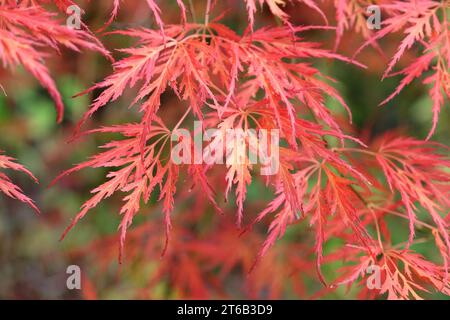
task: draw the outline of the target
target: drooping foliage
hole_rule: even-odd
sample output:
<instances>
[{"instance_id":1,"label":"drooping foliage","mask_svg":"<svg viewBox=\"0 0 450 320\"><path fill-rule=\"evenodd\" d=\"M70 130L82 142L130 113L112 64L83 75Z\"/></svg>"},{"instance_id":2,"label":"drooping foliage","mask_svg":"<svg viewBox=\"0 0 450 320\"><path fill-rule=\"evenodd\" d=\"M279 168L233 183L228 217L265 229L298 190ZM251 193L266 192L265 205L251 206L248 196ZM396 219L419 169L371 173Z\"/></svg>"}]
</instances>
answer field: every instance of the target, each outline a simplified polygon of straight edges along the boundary
<instances>
[{"instance_id":1,"label":"drooping foliage","mask_svg":"<svg viewBox=\"0 0 450 320\"><path fill-rule=\"evenodd\" d=\"M142 27L111 31L109 35L136 39L131 47L120 50L120 58L112 64L112 72L81 94L97 93L75 130L75 139L99 133L119 137L102 145L102 151L58 176L55 182L78 171L90 168L106 168L105 181L91 191L92 195L82 206L62 237L102 201L119 193L123 198L118 238L120 258L154 260L156 251L164 255L147 289L166 278L183 298L204 298L212 295L227 297L220 285L233 269L239 268L251 274L247 284L251 297L261 297L258 293L267 287L271 298L281 297L286 277L295 274L293 289L300 297L305 293L301 273L310 275L313 268L326 293L344 285L357 287L361 298L417 299L431 288L450 296L449 263L450 162L447 147L430 141L438 123L439 113L449 95L450 38L448 17L450 10L449 1L379 1L383 14L382 29L371 31L366 26L366 6L378 1L340 0L330 2L335 11L336 28L332 26L319 1L245 0L242 4L247 10L249 27L241 33L231 29L216 11L217 1L204 0L204 19L200 22L191 1L176 0L181 16L179 24L166 23L159 1L146 0L155 28ZM389 102L416 78L423 77L433 103L432 127L427 139L408 137L397 132L389 132L372 139L358 137L348 129L352 121L351 111L330 75L324 73L318 63L347 64L349 68L366 68L356 60L362 49L380 51L382 40L399 32L404 36L381 78L402 75L397 89L380 104ZM82 48L92 49L110 57L108 52L85 25L81 31L59 25L55 15L42 7L47 1L0 1L0 57L6 67L21 65L45 87L55 101L59 121L63 114L62 99L43 62L50 50L64 46L77 51ZM248 159L220 166L197 163L178 165L169 156L176 142L171 139L178 128L190 129L192 120L202 120L201 135L209 129L280 130L279 169L274 175L261 176L259 167ZM134 122L84 130L99 110L118 102L125 108L137 109L138 120ZM322 17L324 25L297 26L288 11L297 5L307 6ZM258 213L246 199L249 188L256 180L273 193ZM366 40L351 58L336 52L347 31L361 33ZM193 233L195 222L210 213L209 207L219 214L216 223L222 226L201 237ZM109 247L117 240L113 237L92 244L88 251L100 250L97 259L102 267L111 260ZM435 248L439 255L435 262L414 251L415 244L424 241L417 238L417 229ZM5 194L34 206L5 176L0 187ZM381 287L369 291L365 279L368 267L379 267ZM337 279L327 279L322 270L323 265L346 261ZM269 9L278 26L258 26L258 7ZM391 224L404 224L407 235L402 243L392 241ZM333 34L337 34L331 46L307 39L310 33ZM254 147L250 138L242 144L227 146L228 155L234 156ZM124 3L114 0L111 13L103 29L108 28L117 18ZM305 227L308 237L283 242L289 231ZM393 71L407 51L415 51L415 58L399 71ZM138 213L148 216L149 221L133 229L133 220ZM5 157L2 167L28 172ZM341 243L332 253L325 253L325 244L335 240ZM176 105L165 106L165 94L176 97ZM61 12L72 2L54 1ZM189 269L190 278L183 277L177 266ZM182 210L192 199L203 204L191 205L193 210ZM175 121L162 111L174 107ZM266 228L267 236L262 239L254 229ZM332 102L339 105L346 115L329 107ZM206 142L211 147L219 141L215 137ZM255 256L252 251L256 242L261 247ZM228 219L235 212L235 227ZM164 226L155 222L161 214ZM186 149L195 148L191 139ZM218 285L212 289L206 282Z\"/></svg>"}]
</instances>

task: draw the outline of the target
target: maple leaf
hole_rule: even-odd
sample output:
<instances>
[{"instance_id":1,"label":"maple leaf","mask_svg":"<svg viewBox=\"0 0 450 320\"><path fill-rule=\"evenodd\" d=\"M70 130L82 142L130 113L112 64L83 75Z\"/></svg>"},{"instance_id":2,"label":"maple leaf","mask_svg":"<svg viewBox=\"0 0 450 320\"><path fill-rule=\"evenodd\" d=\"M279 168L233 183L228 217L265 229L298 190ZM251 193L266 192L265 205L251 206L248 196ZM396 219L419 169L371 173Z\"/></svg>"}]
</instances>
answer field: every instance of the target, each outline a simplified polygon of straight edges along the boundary
<instances>
[{"instance_id":1,"label":"maple leaf","mask_svg":"<svg viewBox=\"0 0 450 320\"><path fill-rule=\"evenodd\" d=\"M54 81L49 75L49 71L44 62L48 55L47 49L49 48L58 53L61 46L65 47L78 52L82 48L90 49L99 52L108 57L110 57L109 53L97 39L88 31L72 29L60 23L56 18L54 13L49 12L33 2L28 5L24 1L16 5L16 1L4 1L0 3L0 59L5 67L15 67L21 65L37 79L44 88L46 88L50 95L54 100L57 112L57 121L61 122L63 118L63 101Z\"/></svg>"},{"instance_id":2,"label":"maple leaf","mask_svg":"<svg viewBox=\"0 0 450 320\"><path fill-rule=\"evenodd\" d=\"M22 192L21 188L14 184L8 176L4 173L0 171L0 191L9 197L16 199L27 204L32 208L39 214L39 210L32 200ZM30 171L23 166L15 162L15 159L0 153L0 168L5 169L9 169L25 173L30 177L37 183L37 180Z\"/></svg>"},{"instance_id":3,"label":"maple leaf","mask_svg":"<svg viewBox=\"0 0 450 320\"><path fill-rule=\"evenodd\" d=\"M91 159L77 165L59 175L51 184L52 185L65 176L86 168L100 168L117 169L106 174L108 181L100 185L91 191L94 195L82 205L81 210L66 229L61 239L91 210L97 206L101 201L119 192L127 194L123 199L124 203L120 210L122 217L119 227L120 233L120 244L119 261L122 261L127 230L132 223L134 217L140 210L142 201L147 204L152 194L159 191L158 201L162 201L162 208L166 229L166 244L162 252L163 256L168 244L171 231L171 213L174 209L174 197L180 172L180 166L172 162L170 151L173 147L171 138L172 134L159 117L155 117L149 130L142 130L142 124L131 124L95 129L84 132L83 135L88 135L96 133L114 133L122 135L125 139L112 141L102 147L108 150L91 157ZM220 213L221 211L214 199L214 194L205 174L205 170L198 165L188 165L187 170L194 182L199 184L202 190ZM142 150L142 143L143 139L145 143ZM145 131L146 137L141 137Z\"/></svg>"},{"instance_id":4,"label":"maple leaf","mask_svg":"<svg viewBox=\"0 0 450 320\"><path fill-rule=\"evenodd\" d=\"M295 222L300 217L300 213L303 211L296 194L296 188L293 176L289 171L289 167L285 164L281 166L278 184L276 187L277 193L276 197L271 202L266 209L263 210L258 216L255 222L261 221L264 217L270 213L279 211L271 223L268 232L269 234L262 247L259 254L261 258L266 254L270 247L274 245L275 241L283 236L286 230L287 226Z\"/></svg>"},{"instance_id":5,"label":"maple leaf","mask_svg":"<svg viewBox=\"0 0 450 320\"><path fill-rule=\"evenodd\" d=\"M123 199L124 203L120 211L122 218L120 225L120 261L122 258L126 232L136 214L139 210L141 199L146 203L157 186L161 191L159 199L164 200L163 205L167 234L171 228L170 213L173 209L173 196L176 190L175 185L177 180L178 168L169 161L164 158L166 150L170 143L170 132L160 120L156 118L151 128L143 139L147 142L141 155L142 128L140 124L131 124L120 126L102 128L89 131L87 134L98 133L119 133L126 139L109 142L102 148L107 148L108 150L94 156L89 160L80 164L58 176L52 183L53 184L64 176L88 167L97 168L101 167L110 168L119 168L115 171L110 171L106 176L109 180L91 191L96 194L83 204L81 210L63 234L62 239L72 227L100 202L118 192L123 192L127 194Z\"/></svg>"},{"instance_id":6,"label":"maple leaf","mask_svg":"<svg viewBox=\"0 0 450 320\"><path fill-rule=\"evenodd\" d=\"M303 58L326 58L350 61L345 57L317 48L317 44L301 41L301 38L293 38L291 30L284 28L265 28L241 37L225 26L211 22L207 27L195 24L188 24L184 26L173 25L165 28L164 34L146 29L119 31L115 33L139 38L138 47L121 50L131 56L114 63L114 73L98 84L88 90L103 89L80 122L79 127L100 108L119 98L126 88L140 84L136 98L131 102L130 107L141 101L140 111L143 112L142 123L149 123L160 107L160 95L170 87L181 100L188 100L197 118L202 119L202 109L205 104L217 111L220 118L235 95L237 74L247 69L246 76L251 77L247 82L247 87L255 91L247 93L253 98L259 88L264 90L278 119L278 109L287 108L291 121L291 131L294 136L295 108L291 100L298 99L329 125L337 129L337 125L324 105L324 93L336 99L347 109L346 104L334 88L317 78L321 75L317 70L304 63L286 63L284 59ZM219 75L219 86L214 80L213 75ZM231 62L227 56L230 51L234 55ZM310 28L295 28L296 33Z\"/></svg>"},{"instance_id":7,"label":"maple leaf","mask_svg":"<svg viewBox=\"0 0 450 320\"><path fill-rule=\"evenodd\" d=\"M280 19L285 23L289 24L288 19L289 21L289 15L280 8L286 5L286 0L245 0L249 18L249 24L252 29L255 21L256 5L257 1L261 7L266 4L271 12L274 16ZM294 2L302 3L319 13L326 23L327 22L327 18L321 9L317 5L315 0L295 0Z\"/></svg>"},{"instance_id":8,"label":"maple leaf","mask_svg":"<svg viewBox=\"0 0 450 320\"><path fill-rule=\"evenodd\" d=\"M283 130L280 114L281 110L287 110L290 121L289 132L291 136L289 143L295 147L296 143L294 138L296 127L295 122L297 110L302 107L308 108L319 119L339 132L339 126L325 105L325 95L334 98L348 111L350 110L337 91L332 86L319 79L324 75L304 61L294 62L290 59L302 59L315 58L334 59L349 62L347 58L319 48L317 43L307 42L293 34L292 31L299 32L305 31L311 28L296 27L292 30L285 27L278 28L262 28L246 36L241 42L248 44L242 50L242 65L248 65L247 75L251 78L246 83L251 88L264 90L265 96L274 112L278 127ZM294 105L293 100L299 101L303 105L299 106Z\"/></svg>"},{"instance_id":9,"label":"maple leaf","mask_svg":"<svg viewBox=\"0 0 450 320\"><path fill-rule=\"evenodd\" d=\"M338 48L345 31L348 30L354 31L361 34L365 40L370 40L371 32L367 25L367 8L375 1L359 0L334 0L334 4L336 12L335 16L337 21L336 32L335 50ZM374 48L380 52L383 52L375 40L370 42Z\"/></svg>"},{"instance_id":10,"label":"maple leaf","mask_svg":"<svg viewBox=\"0 0 450 320\"><path fill-rule=\"evenodd\" d=\"M276 192L275 197L247 229L251 228L270 214L275 215L269 227L268 236L264 242L254 266L284 234L288 226L311 214L311 225L315 225L316 239L317 268L320 279L325 283L320 271L320 267L322 259L322 245L326 237L325 230L328 220L338 212L339 225L351 228L363 244L370 243L369 237L359 220L360 213L358 209L365 206L354 194L351 184L367 183L365 177L340 158L338 154L329 149L322 137L326 135L334 136L340 139L354 139L332 130L328 131L321 126L302 119L296 119L296 137L300 142L300 147L297 152L286 148L280 148L280 169L273 182ZM256 119L258 123L265 123L265 128L277 127L277 122L272 109L263 109L261 102L246 109L246 114ZM285 111L280 113L282 127L290 127L289 115ZM334 172L327 168L328 164L332 166L334 170L338 169L341 174L350 175L355 181L348 180L337 176ZM327 187L323 188L322 182L328 181ZM289 135L282 138L289 139Z\"/></svg>"},{"instance_id":11,"label":"maple leaf","mask_svg":"<svg viewBox=\"0 0 450 320\"><path fill-rule=\"evenodd\" d=\"M387 299L422 299L417 291L428 292L427 287L431 287L438 291L450 296L450 283L445 275L447 271L443 268L427 260L419 254L408 250L397 250L393 248L386 249L372 248L372 251L376 252L376 258L363 249L355 247L347 247L344 253L346 257L350 258L352 262L357 262L352 266L345 266L342 271L344 274L335 282L335 286L346 285L350 286L354 283L361 277L360 286L367 287L365 278L368 268L378 267L380 271L376 273L380 278L380 288L372 288L380 295L387 293ZM333 258L342 258L342 253ZM357 256L357 251L362 252L362 255Z\"/></svg>"},{"instance_id":12,"label":"maple leaf","mask_svg":"<svg viewBox=\"0 0 450 320\"><path fill-rule=\"evenodd\" d=\"M450 252L450 246L448 230L448 223L446 219L450 205L448 198L450 179L447 169L450 165L448 157L441 154L441 149L447 149L443 146L434 143L403 137L391 133L380 137L373 143L372 150L356 149L349 149L348 151L362 154L371 160L366 164L371 167L378 166L383 173L389 188L385 191L381 202L372 196L367 198L369 208L375 208L379 214L391 214L405 218L409 220L409 237L406 245L406 249L414 242L416 226L424 226L429 228L444 261L445 270L448 268L448 259ZM417 218L418 214L422 209L430 216L435 226L429 224ZM399 201L394 200L399 196Z\"/></svg>"},{"instance_id":13,"label":"maple leaf","mask_svg":"<svg viewBox=\"0 0 450 320\"><path fill-rule=\"evenodd\" d=\"M406 35L401 42L395 54L390 61L382 77L384 78L402 74L404 77L393 93L379 105L384 105L395 97L401 90L415 79L423 75L427 70L432 69L434 73L423 80L423 84L434 84L428 93L433 101L432 108L433 115L432 126L428 134L427 141L433 134L437 125L439 112L444 104L443 92L449 97L450 79L449 75L450 57L450 25L446 17L449 6L448 2L439 2L427 0L416 0L418 1L406 2L394 1L393 3L381 4L380 7L386 10L389 15L388 19L381 22L384 28L377 32L362 46L356 51L355 56L364 48L389 34L403 30ZM414 62L398 72L392 73L393 69L407 50L411 49L415 45L422 46L423 54Z\"/></svg>"},{"instance_id":14,"label":"maple leaf","mask_svg":"<svg viewBox=\"0 0 450 320\"><path fill-rule=\"evenodd\" d=\"M200 107L205 103L207 98L213 99L215 105L218 104L213 91L215 86L208 73L212 61L210 60L211 54L210 49L202 40L203 36L198 33L202 27L194 24L189 24L185 26L170 26L165 29L163 34L147 29L123 31L117 31L116 33L140 38L139 48L122 49L131 56L114 63L114 73L98 84L88 90L103 89L102 93L97 97L80 122L80 126L94 113L109 102L114 101L119 98L127 87L134 87L139 81L140 85L138 93L131 106L144 99L139 110L144 112L142 123L151 122L152 118L158 110L160 105L160 96L170 87L182 98L190 101L192 107L197 116L201 116ZM208 61L197 61L196 56L207 56ZM194 35L188 36L191 31L195 31ZM179 85L175 81L179 79Z\"/></svg>"},{"instance_id":15,"label":"maple leaf","mask_svg":"<svg viewBox=\"0 0 450 320\"><path fill-rule=\"evenodd\" d=\"M121 50L130 55L114 64L115 71L103 81L88 90L103 89L79 123L79 127L99 109L120 97L127 88L138 85L137 94L129 106L140 104L142 137L146 137L146 130L152 130L151 122L156 115L161 104L160 97L164 91L171 89L179 99L188 101L194 115L201 120L206 114L211 118L217 117L215 123L221 131L237 128L247 130L251 121L263 121L265 125L257 124L256 128L279 128L290 145L296 146L299 141L306 143L306 149L313 148L307 140L312 138L310 133L306 137L304 125L316 134L325 132L319 127L313 128L311 124L296 120L296 114L299 108L308 108L329 126L333 127L332 133L341 139L345 138L325 104L325 94L335 98L348 109L345 103L334 88L319 79L321 75L318 70L303 62L286 62L291 59L327 58L350 62L347 58L319 48L317 44L303 41L292 33L305 31L310 28L265 28L240 36L226 26L213 22L205 26L193 24L166 26L163 34L152 30L136 29L115 33L139 38L138 47ZM252 179L249 159L245 155L241 162L227 163L228 171L225 178L228 185L224 194L228 195L232 187L236 185L237 223L241 225L246 190ZM247 139L244 144L229 148L227 156L235 158L242 153L241 148L252 149ZM211 194L204 177L198 176L202 185L211 199ZM262 100L255 101L257 93L261 88L265 94ZM247 80L243 83L237 80L243 77ZM285 228L280 225L280 237ZM145 145L146 139L142 139L141 148ZM230 53L234 59L229 59Z\"/></svg>"},{"instance_id":16,"label":"maple leaf","mask_svg":"<svg viewBox=\"0 0 450 320\"><path fill-rule=\"evenodd\" d=\"M393 139L389 136L385 136L379 143L379 148L375 158L383 170L390 188L399 192L410 219L410 243L414 235L414 224L416 217L414 211L416 207L415 203L416 201L427 210L444 238L448 248L450 248L450 241L447 230L447 224L438 212L445 213L450 204L447 194L445 189L450 181L450 177L444 170L450 166L449 159L441 155L437 151L438 145L409 138L397 138Z\"/></svg>"},{"instance_id":17,"label":"maple leaf","mask_svg":"<svg viewBox=\"0 0 450 320\"><path fill-rule=\"evenodd\" d=\"M164 23L161 17L161 10L156 1L152 0L145 0L149 8L153 14L157 24L159 27L161 32L164 33ZM117 17L119 11L120 5L120 0L113 0L113 8L111 12L110 17L103 27L99 30L101 31L108 27ZM185 23L187 22L186 10L186 6L184 4L183 0L176 0L177 4L181 11L182 22ZM64 1L66 0L61 0Z\"/></svg>"}]
</instances>

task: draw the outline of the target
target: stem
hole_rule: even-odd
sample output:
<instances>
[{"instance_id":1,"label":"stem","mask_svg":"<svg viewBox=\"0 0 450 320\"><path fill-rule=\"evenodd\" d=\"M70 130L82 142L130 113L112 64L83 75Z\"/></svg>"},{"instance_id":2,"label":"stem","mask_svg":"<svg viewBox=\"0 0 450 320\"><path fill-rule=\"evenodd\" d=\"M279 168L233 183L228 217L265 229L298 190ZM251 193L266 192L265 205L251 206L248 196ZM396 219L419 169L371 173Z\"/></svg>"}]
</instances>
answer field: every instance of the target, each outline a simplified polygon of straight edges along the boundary
<instances>
[{"instance_id":1,"label":"stem","mask_svg":"<svg viewBox=\"0 0 450 320\"><path fill-rule=\"evenodd\" d=\"M372 207L377 209L388 213L392 215L393 215L407 219L409 219L409 217L399 212L398 212L384 208L381 207L376 205L372 205ZM432 230L433 230L437 229L431 225L419 220L416 220L415 222L416 224L426 228L428 228Z\"/></svg>"},{"instance_id":2,"label":"stem","mask_svg":"<svg viewBox=\"0 0 450 320\"><path fill-rule=\"evenodd\" d=\"M192 18L194 23L198 22L197 21L195 10L195 8L193 4L192 0L189 0L189 5Z\"/></svg>"},{"instance_id":3,"label":"stem","mask_svg":"<svg viewBox=\"0 0 450 320\"><path fill-rule=\"evenodd\" d=\"M376 229L377 234L378 242L380 246L381 251L384 252L384 248L382 243L381 236L380 228L378 222L377 217L372 209L373 208L369 208L369 210L373 216L374 222Z\"/></svg>"},{"instance_id":4,"label":"stem","mask_svg":"<svg viewBox=\"0 0 450 320\"><path fill-rule=\"evenodd\" d=\"M178 128L182 123L187 116L191 110L191 107L189 107L185 113L176 125L172 131L176 131Z\"/></svg>"},{"instance_id":5,"label":"stem","mask_svg":"<svg viewBox=\"0 0 450 320\"><path fill-rule=\"evenodd\" d=\"M425 238L419 238L415 240L414 239L413 244L425 243L429 241L431 239ZM403 243L399 243L393 246L392 245L392 249L398 249L407 244L407 242L401 242Z\"/></svg>"},{"instance_id":6,"label":"stem","mask_svg":"<svg viewBox=\"0 0 450 320\"><path fill-rule=\"evenodd\" d=\"M334 148L332 149L336 151L340 151L355 152L364 153L368 155L375 156L377 155L377 153L367 150L363 149L351 148Z\"/></svg>"},{"instance_id":7,"label":"stem","mask_svg":"<svg viewBox=\"0 0 450 320\"><path fill-rule=\"evenodd\" d=\"M205 25L206 27L209 23L210 16L211 4L211 0L207 0L207 3L205 15Z\"/></svg>"}]
</instances>

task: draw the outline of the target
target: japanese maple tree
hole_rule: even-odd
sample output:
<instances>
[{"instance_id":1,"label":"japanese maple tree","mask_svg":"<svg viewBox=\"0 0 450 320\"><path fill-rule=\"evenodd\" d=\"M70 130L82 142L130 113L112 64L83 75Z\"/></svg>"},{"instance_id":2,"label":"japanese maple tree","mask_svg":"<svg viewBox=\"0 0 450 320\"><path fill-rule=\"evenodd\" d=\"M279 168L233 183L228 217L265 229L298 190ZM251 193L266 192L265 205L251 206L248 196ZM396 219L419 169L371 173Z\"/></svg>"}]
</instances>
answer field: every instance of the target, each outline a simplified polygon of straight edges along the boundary
<instances>
[{"instance_id":1,"label":"japanese maple tree","mask_svg":"<svg viewBox=\"0 0 450 320\"><path fill-rule=\"evenodd\" d=\"M270 299L284 297L288 277L292 277L292 291L300 298L309 297L305 278L319 279L323 288L313 297L318 297L344 286L355 289L359 298L418 299L431 290L450 295L449 259L450 255L450 162L448 147L432 141L441 112L450 98L450 1L275 0L250 0L234 1L247 10L248 27L237 31L226 23L226 13L221 14L217 1L174 1L179 9L178 23L166 21L163 1L146 0L149 21L153 21L153 27L113 28L127 4L118 0L111 1L111 12L105 15L104 26L95 33L84 24L80 30L68 28L58 18L73 1L0 1L0 57L5 68L24 67L48 92L54 101L59 122L64 118L62 98L44 62L62 46L75 51L88 48L113 60L111 73L79 95L94 94L93 100L73 131L73 141L102 133L108 140L97 154L61 174L52 184L81 170L105 168L104 181L93 189L62 237L107 198L120 193L123 203L116 211L121 217L118 236L101 239L73 255L94 254L100 270L117 259L116 244L118 240L119 261L125 265L131 261L156 261L156 270L135 297L149 297L144 293L165 279L181 298L229 297L223 282L236 268L249 275L244 284L249 297L261 297L265 288ZM432 102L432 123L427 137L409 137L398 130L368 137L353 129L351 107L347 104L334 79L321 64L340 64L363 70L368 67L357 59L365 51L383 52L384 37L395 37L400 33L397 49L380 78L402 76L394 92L378 102L383 105L392 100L417 78L421 78ZM244 157L244 161L215 166L202 163L176 164L170 157L176 142L172 138L178 129L189 129L193 136L200 133L191 130L191 122L202 120L201 135L210 130L279 130L279 169L274 175L260 175L261 166ZM113 113L113 103L137 112L137 121L90 128L90 121L102 109ZM38 208L6 175L0 172L0 188L7 195ZM118 49L116 61L100 41L108 30L106 37L125 37L133 40L131 47ZM338 52L348 31L360 33L365 40L351 57ZM319 17L317 24L301 25L288 13L298 6L309 9ZM369 30L366 23L368 5L378 5L383 15L380 30ZM257 183L270 193L257 204L247 201L250 186ZM35 179L31 173L8 157L1 155L0 167L23 171ZM432 244L438 254L428 258L417 251L415 245L425 241ZM243 145L227 145L227 153L233 155L253 148L251 139L245 139ZM379 273L379 286L370 289L366 284L369 269L376 267ZM342 263L336 278L326 277L323 267ZM400 241L393 240L392 225L404 227L406 237ZM201 219L214 219L203 234L194 232ZM259 20L260 9L265 9L276 24L266 24ZM133 228L133 221L138 214L145 215L146 221ZM95 285L86 291L86 297L96 297ZM338 243L331 252L324 247L332 240ZM330 41L310 40L317 34ZM207 143L210 147L219 142L212 137ZM187 149L196 148L190 140ZM402 60L409 52L409 61Z\"/></svg>"}]
</instances>

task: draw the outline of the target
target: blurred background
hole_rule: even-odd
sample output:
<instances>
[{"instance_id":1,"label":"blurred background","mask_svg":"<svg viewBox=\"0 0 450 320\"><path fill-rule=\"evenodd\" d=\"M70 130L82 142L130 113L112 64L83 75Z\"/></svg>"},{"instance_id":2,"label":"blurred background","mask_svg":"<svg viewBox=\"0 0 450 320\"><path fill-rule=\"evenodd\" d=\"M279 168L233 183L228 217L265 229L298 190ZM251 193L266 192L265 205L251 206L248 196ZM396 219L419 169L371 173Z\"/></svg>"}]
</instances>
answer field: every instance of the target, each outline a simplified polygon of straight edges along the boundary
<instances>
[{"instance_id":1,"label":"blurred background","mask_svg":"<svg viewBox=\"0 0 450 320\"><path fill-rule=\"evenodd\" d=\"M89 195L89 190L104 181L105 171L90 169L74 174L48 189L49 183L60 173L97 152L97 147L106 141L103 136L93 136L69 143L75 125L96 93L76 98L71 98L111 73L111 64L99 55L88 51L78 54L64 50L48 60L50 70L64 98L66 110L64 122L59 126L54 121L56 116L52 100L33 78L22 69L10 70L0 69L0 81L8 95L0 94L0 148L30 169L41 183L37 186L23 174L8 172L12 178L36 202L43 213L39 216L22 203L0 195L0 299L177 298L181 297L202 298L311 298L322 289L315 274L312 249L298 243L310 237L307 224L295 226L276 246L250 277L256 279L247 281L245 269L250 267L264 238L265 228L257 229L255 234L242 239L233 224L234 210L232 204L223 218L210 209L211 213L196 219L195 212L201 211L201 193L185 198L174 214L174 232L168 253L161 260L160 253L165 241L160 207L155 201L141 210L131 227L127 241L127 256L122 266L118 262L118 244L116 234L120 219L118 211L122 197L116 196L103 202L75 227L63 242L58 239ZM416 80L383 108L377 105L394 90L401 78L396 77L380 81L387 61L371 48L367 48L357 59L369 67L365 70L343 63L320 63L319 68L339 81L336 86L352 110L355 127L347 130L358 136L373 137L388 130L398 129L418 138L425 138L431 126L431 103L425 86ZM85 128L130 122L137 119L136 110L125 108L134 95L130 89L122 99L96 114ZM110 26L110 30L139 26L154 27L154 19L143 1L124 1L118 19ZM93 30L99 29L108 18L112 8L112 1L79 2L86 13L82 19ZM247 27L247 14L242 1L223 1L222 7L229 10L222 21L239 33ZM272 195L258 180L249 189L245 211L254 216ZM305 6L286 7L295 24L322 24L321 16ZM439 124L433 139L448 145L450 133L449 103L441 112ZM83 274L82 290L67 290L66 285L66 268L73 264L80 265ZM350 31L343 38L337 52L350 57L365 39ZM223 254L232 256L237 260L225 279L220 276L220 258L213 255L218 246L224 246ZM101 39L109 50L128 47L133 43L131 39L115 35L102 35ZM334 31L307 32L306 39L319 41L332 50L334 43ZM179 13L175 1L164 1L163 12L165 22L179 22ZM399 38L384 39L385 55L391 57L399 42ZM257 25L276 23L265 7L258 15ZM338 290L325 297L342 299L352 297L343 290ZM205 1L193 0L199 16L203 15ZM333 26L334 9L325 7L325 11ZM326 266L325 276L333 278L334 266ZM234 245L230 239L247 242L245 246ZM292 267L302 271L291 278ZM330 101L330 109L342 112ZM338 244L327 243L326 251ZM207 260L198 250L211 255ZM210 235L212 226L219 226L214 233ZM162 103L172 103L168 96ZM198 239L212 239L197 244ZM220 285L219 281L226 281L226 286Z\"/></svg>"}]
</instances>

